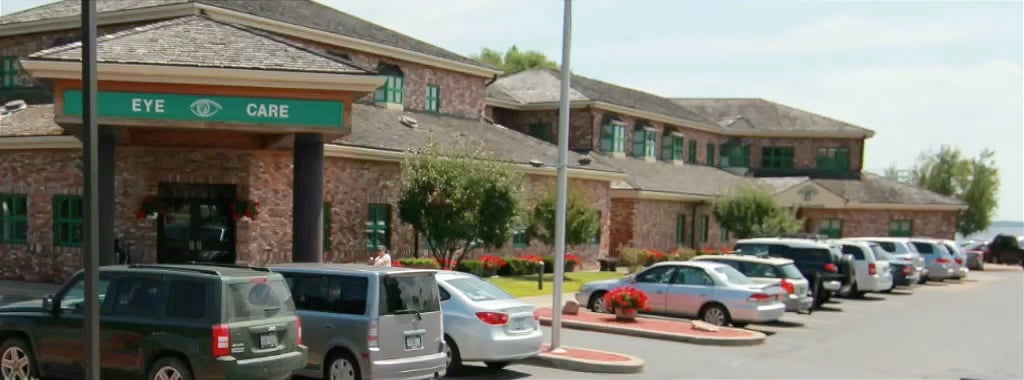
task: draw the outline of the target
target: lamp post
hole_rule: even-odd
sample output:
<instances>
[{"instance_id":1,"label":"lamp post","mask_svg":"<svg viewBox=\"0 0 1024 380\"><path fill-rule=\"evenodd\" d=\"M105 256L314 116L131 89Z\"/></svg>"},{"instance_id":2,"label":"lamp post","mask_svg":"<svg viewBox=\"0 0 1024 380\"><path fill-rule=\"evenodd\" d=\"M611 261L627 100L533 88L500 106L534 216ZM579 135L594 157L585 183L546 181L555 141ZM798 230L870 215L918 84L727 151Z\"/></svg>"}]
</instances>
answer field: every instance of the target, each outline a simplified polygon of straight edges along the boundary
<instances>
[{"instance_id":1,"label":"lamp post","mask_svg":"<svg viewBox=\"0 0 1024 380\"><path fill-rule=\"evenodd\" d=\"M82 120L81 137L83 149L84 215L83 231L84 245L84 320L85 370L86 380L100 380L100 335L98 290L97 286L99 281L98 266L100 248L99 209L99 170L98 141L99 137L96 111L97 87L97 49L96 4L94 0L81 0L82 63L81 72L82 103Z\"/></svg>"},{"instance_id":2,"label":"lamp post","mask_svg":"<svg viewBox=\"0 0 1024 380\"><path fill-rule=\"evenodd\" d=\"M560 100L558 138L558 153L556 191L555 250L552 308L552 318L550 351L555 352L563 351L561 347L561 307L564 277L566 208L567 188L567 167L569 116L569 91L571 75L570 70L571 16L571 0L564 1Z\"/></svg>"}]
</instances>

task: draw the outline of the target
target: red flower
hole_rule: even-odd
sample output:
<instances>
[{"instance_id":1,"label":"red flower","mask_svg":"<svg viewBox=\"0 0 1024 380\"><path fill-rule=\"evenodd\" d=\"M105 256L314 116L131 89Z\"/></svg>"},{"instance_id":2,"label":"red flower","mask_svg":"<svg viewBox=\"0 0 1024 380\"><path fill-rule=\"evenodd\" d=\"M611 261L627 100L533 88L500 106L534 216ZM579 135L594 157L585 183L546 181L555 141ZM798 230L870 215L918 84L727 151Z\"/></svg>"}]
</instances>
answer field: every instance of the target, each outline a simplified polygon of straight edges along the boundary
<instances>
[{"instance_id":1,"label":"red flower","mask_svg":"<svg viewBox=\"0 0 1024 380\"><path fill-rule=\"evenodd\" d=\"M394 267L402 267L401 262L397 260L393 260L391 263L391 266Z\"/></svg>"},{"instance_id":2,"label":"red flower","mask_svg":"<svg viewBox=\"0 0 1024 380\"><path fill-rule=\"evenodd\" d=\"M649 311L648 298L645 293L636 288L627 286L617 288L605 294L604 299L607 306L614 309L629 310Z\"/></svg>"},{"instance_id":3,"label":"red flower","mask_svg":"<svg viewBox=\"0 0 1024 380\"><path fill-rule=\"evenodd\" d=\"M542 262L543 262L543 258L539 256L530 254L529 254L518 257L521 260L528 261L537 263Z\"/></svg>"},{"instance_id":4,"label":"red flower","mask_svg":"<svg viewBox=\"0 0 1024 380\"><path fill-rule=\"evenodd\" d=\"M577 265L580 265L582 261L578 256L570 254L565 255L565 261L568 262L573 262Z\"/></svg>"},{"instance_id":5,"label":"red flower","mask_svg":"<svg viewBox=\"0 0 1024 380\"><path fill-rule=\"evenodd\" d=\"M498 269L503 267L508 264L501 258L497 256L489 255L483 256L479 259L483 264L485 269Z\"/></svg>"}]
</instances>

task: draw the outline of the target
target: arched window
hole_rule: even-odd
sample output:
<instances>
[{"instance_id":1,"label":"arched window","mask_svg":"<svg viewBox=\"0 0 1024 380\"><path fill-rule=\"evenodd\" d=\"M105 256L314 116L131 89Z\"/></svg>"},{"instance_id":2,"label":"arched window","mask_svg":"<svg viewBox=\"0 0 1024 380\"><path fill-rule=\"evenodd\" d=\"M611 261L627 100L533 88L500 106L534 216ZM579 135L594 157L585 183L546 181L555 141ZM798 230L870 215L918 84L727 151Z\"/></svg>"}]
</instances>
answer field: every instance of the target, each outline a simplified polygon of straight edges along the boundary
<instances>
[{"instance_id":1,"label":"arched window","mask_svg":"<svg viewBox=\"0 0 1024 380\"><path fill-rule=\"evenodd\" d=\"M374 103L403 104L404 98L404 77L401 70L397 66L389 64L381 63L377 69L378 74L386 77L387 81L374 92Z\"/></svg>"}]
</instances>

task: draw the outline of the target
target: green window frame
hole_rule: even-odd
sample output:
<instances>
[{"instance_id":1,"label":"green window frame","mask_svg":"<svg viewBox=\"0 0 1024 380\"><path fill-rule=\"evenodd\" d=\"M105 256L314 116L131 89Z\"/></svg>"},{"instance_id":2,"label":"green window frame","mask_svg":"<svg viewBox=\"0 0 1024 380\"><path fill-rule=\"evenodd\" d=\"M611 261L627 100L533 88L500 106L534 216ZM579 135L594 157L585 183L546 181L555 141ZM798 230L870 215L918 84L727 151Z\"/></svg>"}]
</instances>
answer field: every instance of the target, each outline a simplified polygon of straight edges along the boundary
<instances>
[{"instance_id":1,"label":"green window frame","mask_svg":"<svg viewBox=\"0 0 1024 380\"><path fill-rule=\"evenodd\" d=\"M439 87L436 85L426 85L425 108L426 111L431 112L438 113L440 108L440 102Z\"/></svg>"},{"instance_id":2,"label":"green window frame","mask_svg":"<svg viewBox=\"0 0 1024 380\"><path fill-rule=\"evenodd\" d=\"M889 236L894 237L911 237L913 234L913 221L904 219L898 219L896 220L891 220L889 223Z\"/></svg>"},{"instance_id":3,"label":"green window frame","mask_svg":"<svg viewBox=\"0 0 1024 380\"><path fill-rule=\"evenodd\" d=\"M745 145L733 143L726 143L721 145L719 163L720 167L725 168L744 168L749 167L749 161L750 149L749 145Z\"/></svg>"},{"instance_id":4,"label":"green window frame","mask_svg":"<svg viewBox=\"0 0 1024 380\"><path fill-rule=\"evenodd\" d=\"M697 164L697 149L698 145L696 141L690 140L688 148L688 158L687 163L692 164Z\"/></svg>"},{"instance_id":5,"label":"green window frame","mask_svg":"<svg viewBox=\"0 0 1024 380\"><path fill-rule=\"evenodd\" d=\"M20 70L18 63L18 56L4 56L0 58L0 88L14 88L18 87L18 81Z\"/></svg>"},{"instance_id":6,"label":"green window frame","mask_svg":"<svg viewBox=\"0 0 1024 380\"><path fill-rule=\"evenodd\" d=\"M28 228L27 219L27 195L23 194L0 194L0 244L26 244Z\"/></svg>"},{"instance_id":7,"label":"green window frame","mask_svg":"<svg viewBox=\"0 0 1024 380\"><path fill-rule=\"evenodd\" d=\"M379 204L373 203L368 205L368 210L366 226L366 246L367 250L375 250L379 247L390 248L391 207L387 204Z\"/></svg>"},{"instance_id":8,"label":"green window frame","mask_svg":"<svg viewBox=\"0 0 1024 380\"><path fill-rule=\"evenodd\" d=\"M761 164L762 168L771 169L792 169L794 166L794 148L790 146L775 146L773 147L766 147L762 148L762 153Z\"/></svg>"},{"instance_id":9,"label":"green window frame","mask_svg":"<svg viewBox=\"0 0 1024 380\"><path fill-rule=\"evenodd\" d=\"M700 239L702 243L707 243L709 240L709 232L710 218L707 214L702 216L701 226Z\"/></svg>"},{"instance_id":10,"label":"green window frame","mask_svg":"<svg viewBox=\"0 0 1024 380\"><path fill-rule=\"evenodd\" d=\"M832 218L830 219L825 219L819 220L818 225L818 234L824 235L834 239L843 238L843 219Z\"/></svg>"},{"instance_id":11,"label":"green window frame","mask_svg":"<svg viewBox=\"0 0 1024 380\"><path fill-rule=\"evenodd\" d=\"M331 247L331 204L328 202L324 202L322 209L322 252L329 252Z\"/></svg>"},{"instance_id":12,"label":"green window frame","mask_svg":"<svg viewBox=\"0 0 1024 380\"><path fill-rule=\"evenodd\" d=\"M656 138L657 136L655 132L648 130L646 126L636 126L633 131L632 156L641 158L648 157L655 157Z\"/></svg>"},{"instance_id":13,"label":"green window frame","mask_svg":"<svg viewBox=\"0 0 1024 380\"><path fill-rule=\"evenodd\" d=\"M404 77L396 75L387 75L386 78L385 84L377 89L374 94L374 103L382 103L403 104L404 98Z\"/></svg>"},{"instance_id":14,"label":"green window frame","mask_svg":"<svg viewBox=\"0 0 1024 380\"><path fill-rule=\"evenodd\" d=\"M675 237L675 243L679 245L685 244L686 228L686 214L679 214L676 216Z\"/></svg>"},{"instance_id":15,"label":"green window frame","mask_svg":"<svg viewBox=\"0 0 1024 380\"><path fill-rule=\"evenodd\" d=\"M624 153L625 131L625 126L614 124L607 124L602 127L600 139L600 148L602 152L613 153Z\"/></svg>"},{"instance_id":16,"label":"green window frame","mask_svg":"<svg viewBox=\"0 0 1024 380\"><path fill-rule=\"evenodd\" d=\"M710 166L715 166L715 144L709 142L706 146L706 154L705 165Z\"/></svg>"},{"instance_id":17,"label":"green window frame","mask_svg":"<svg viewBox=\"0 0 1024 380\"><path fill-rule=\"evenodd\" d=\"M662 136L662 159L668 161L675 161L684 159L683 158L684 137L669 133Z\"/></svg>"},{"instance_id":18,"label":"green window frame","mask_svg":"<svg viewBox=\"0 0 1024 380\"><path fill-rule=\"evenodd\" d=\"M730 241L730 230L726 227L724 225L720 225L720 232L719 236L720 238L720 242L726 242Z\"/></svg>"},{"instance_id":19,"label":"green window frame","mask_svg":"<svg viewBox=\"0 0 1024 380\"><path fill-rule=\"evenodd\" d=\"M545 141L550 142L551 140L550 131L551 133L551 125L548 123L531 123L528 128L528 134L533 137Z\"/></svg>"},{"instance_id":20,"label":"green window frame","mask_svg":"<svg viewBox=\"0 0 1024 380\"><path fill-rule=\"evenodd\" d=\"M822 147L817 149L816 160L816 168L820 170L840 172L850 170L850 152L849 148L839 147Z\"/></svg>"},{"instance_id":21,"label":"green window frame","mask_svg":"<svg viewBox=\"0 0 1024 380\"><path fill-rule=\"evenodd\" d=\"M59 195L53 197L52 205L53 211L53 245L59 247L81 247L83 241L82 228L82 220L84 211L82 197L73 195Z\"/></svg>"},{"instance_id":22,"label":"green window frame","mask_svg":"<svg viewBox=\"0 0 1024 380\"><path fill-rule=\"evenodd\" d=\"M528 231L525 225L517 225L513 228L512 243L513 248L524 248L529 246L529 240L530 240Z\"/></svg>"}]
</instances>

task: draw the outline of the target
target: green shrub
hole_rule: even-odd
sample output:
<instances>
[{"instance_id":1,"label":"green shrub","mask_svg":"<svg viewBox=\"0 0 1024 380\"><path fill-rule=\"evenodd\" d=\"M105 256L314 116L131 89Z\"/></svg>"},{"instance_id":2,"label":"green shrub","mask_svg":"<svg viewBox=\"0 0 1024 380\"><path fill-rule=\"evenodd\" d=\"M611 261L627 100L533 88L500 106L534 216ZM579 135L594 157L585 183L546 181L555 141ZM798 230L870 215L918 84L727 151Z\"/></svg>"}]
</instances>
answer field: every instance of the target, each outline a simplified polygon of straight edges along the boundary
<instances>
[{"instance_id":1,"label":"green shrub","mask_svg":"<svg viewBox=\"0 0 1024 380\"><path fill-rule=\"evenodd\" d=\"M462 260L455 269L458 271L468 273L482 277L490 277L487 272L493 272L489 275L493 275L494 270L489 270L485 269L484 262L477 260Z\"/></svg>"},{"instance_id":2,"label":"green shrub","mask_svg":"<svg viewBox=\"0 0 1024 380\"><path fill-rule=\"evenodd\" d=\"M691 248L686 247L682 247L675 250L670 256L672 261L687 261L697 256L698 255L697 251Z\"/></svg>"},{"instance_id":3,"label":"green shrub","mask_svg":"<svg viewBox=\"0 0 1024 380\"><path fill-rule=\"evenodd\" d=\"M401 266L411 268L434 269L438 269L440 268L437 264L436 260L432 259L424 258L403 258L398 260Z\"/></svg>"},{"instance_id":4,"label":"green shrub","mask_svg":"<svg viewBox=\"0 0 1024 380\"><path fill-rule=\"evenodd\" d=\"M645 262L647 260L648 254L647 250L639 248L621 248L619 258L622 264L628 267L631 273L636 272Z\"/></svg>"},{"instance_id":5,"label":"green shrub","mask_svg":"<svg viewBox=\"0 0 1024 380\"><path fill-rule=\"evenodd\" d=\"M555 256L543 256L544 268L544 273L554 273L554 266ZM572 272L576 266L576 262L571 260L566 259L564 262L564 272Z\"/></svg>"},{"instance_id":6,"label":"green shrub","mask_svg":"<svg viewBox=\"0 0 1024 380\"><path fill-rule=\"evenodd\" d=\"M538 265L536 262L532 261L515 258L505 258L507 265L498 271L498 276L518 276L535 274L537 273Z\"/></svg>"}]
</instances>

